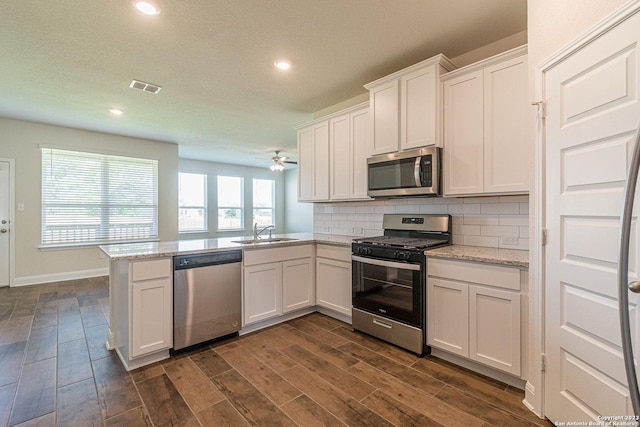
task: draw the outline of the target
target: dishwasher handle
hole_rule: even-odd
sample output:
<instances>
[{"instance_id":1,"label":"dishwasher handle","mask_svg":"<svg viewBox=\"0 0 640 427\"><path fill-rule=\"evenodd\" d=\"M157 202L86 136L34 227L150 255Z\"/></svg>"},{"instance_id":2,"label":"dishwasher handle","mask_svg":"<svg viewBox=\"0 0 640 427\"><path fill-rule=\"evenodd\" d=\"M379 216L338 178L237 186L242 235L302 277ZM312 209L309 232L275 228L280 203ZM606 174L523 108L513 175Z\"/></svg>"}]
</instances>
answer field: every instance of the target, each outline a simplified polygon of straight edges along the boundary
<instances>
[{"instance_id":1,"label":"dishwasher handle","mask_svg":"<svg viewBox=\"0 0 640 427\"><path fill-rule=\"evenodd\" d=\"M187 255L175 256L173 260L174 270L179 270L202 267L232 263L237 263L242 261L242 250L234 250L232 251L224 251L193 255Z\"/></svg>"}]
</instances>

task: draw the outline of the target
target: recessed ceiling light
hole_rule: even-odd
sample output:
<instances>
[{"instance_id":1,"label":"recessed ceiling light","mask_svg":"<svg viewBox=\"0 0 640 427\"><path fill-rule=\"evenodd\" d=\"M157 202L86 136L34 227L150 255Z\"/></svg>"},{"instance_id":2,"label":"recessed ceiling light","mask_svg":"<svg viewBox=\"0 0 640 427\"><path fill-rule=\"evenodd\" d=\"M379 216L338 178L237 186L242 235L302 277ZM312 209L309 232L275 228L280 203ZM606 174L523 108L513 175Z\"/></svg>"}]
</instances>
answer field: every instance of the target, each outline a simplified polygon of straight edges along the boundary
<instances>
[{"instance_id":1,"label":"recessed ceiling light","mask_svg":"<svg viewBox=\"0 0 640 427\"><path fill-rule=\"evenodd\" d=\"M123 114L123 111L120 109L115 108L111 108L110 107L109 112L114 115L119 116Z\"/></svg>"},{"instance_id":2,"label":"recessed ceiling light","mask_svg":"<svg viewBox=\"0 0 640 427\"><path fill-rule=\"evenodd\" d=\"M280 61L275 61L274 64L278 69L283 70L288 70L291 66L291 65L288 61L282 60L278 60Z\"/></svg>"},{"instance_id":3,"label":"recessed ceiling light","mask_svg":"<svg viewBox=\"0 0 640 427\"><path fill-rule=\"evenodd\" d=\"M147 1L135 1L134 4L137 9L141 12L148 15L157 15L161 12L159 8L155 3Z\"/></svg>"}]
</instances>

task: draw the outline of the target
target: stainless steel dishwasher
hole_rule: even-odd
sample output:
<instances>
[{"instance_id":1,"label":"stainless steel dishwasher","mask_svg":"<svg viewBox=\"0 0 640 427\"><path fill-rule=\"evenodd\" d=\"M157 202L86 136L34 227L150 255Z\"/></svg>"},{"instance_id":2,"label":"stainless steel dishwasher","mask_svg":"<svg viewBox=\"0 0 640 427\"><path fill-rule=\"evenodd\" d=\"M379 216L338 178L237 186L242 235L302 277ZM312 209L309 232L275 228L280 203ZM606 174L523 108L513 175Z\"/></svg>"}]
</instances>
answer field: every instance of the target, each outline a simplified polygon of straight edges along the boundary
<instances>
[{"instance_id":1,"label":"stainless steel dishwasher","mask_svg":"<svg viewBox=\"0 0 640 427\"><path fill-rule=\"evenodd\" d=\"M203 254L179 256L174 256L174 312L173 351L178 350L238 332L241 326L241 270L242 252L237 250Z\"/></svg>"}]
</instances>

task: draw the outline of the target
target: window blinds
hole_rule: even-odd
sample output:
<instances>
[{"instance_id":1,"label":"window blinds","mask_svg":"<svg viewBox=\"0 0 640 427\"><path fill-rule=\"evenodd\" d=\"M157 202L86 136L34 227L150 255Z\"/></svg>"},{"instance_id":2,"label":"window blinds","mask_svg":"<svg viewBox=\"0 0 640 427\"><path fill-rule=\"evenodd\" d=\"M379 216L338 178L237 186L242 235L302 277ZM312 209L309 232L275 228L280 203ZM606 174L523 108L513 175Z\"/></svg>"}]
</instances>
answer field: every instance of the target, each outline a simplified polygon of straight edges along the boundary
<instances>
[{"instance_id":1,"label":"window blinds","mask_svg":"<svg viewBox=\"0 0 640 427\"><path fill-rule=\"evenodd\" d=\"M135 158L66 150L42 148L42 232L41 241L43 246L70 245L88 243L104 243L124 241L153 239L158 237L158 169L157 160Z\"/></svg>"}]
</instances>

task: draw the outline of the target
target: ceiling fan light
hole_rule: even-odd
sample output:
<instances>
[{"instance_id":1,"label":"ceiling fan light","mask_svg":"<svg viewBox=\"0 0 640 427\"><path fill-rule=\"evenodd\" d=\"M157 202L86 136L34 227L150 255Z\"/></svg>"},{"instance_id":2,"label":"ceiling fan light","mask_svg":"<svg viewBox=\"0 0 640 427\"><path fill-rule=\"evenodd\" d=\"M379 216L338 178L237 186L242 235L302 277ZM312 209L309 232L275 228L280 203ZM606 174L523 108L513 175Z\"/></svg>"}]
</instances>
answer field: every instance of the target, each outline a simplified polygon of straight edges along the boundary
<instances>
[{"instance_id":1,"label":"ceiling fan light","mask_svg":"<svg viewBox=\"0 0 640 427\"><path fill-rule=\"evenodd\" d=\"M270 167L271 171L278 172L283 170L284 168L284 167L281 163L274 161L274 162Z\"/></svg>"}]
</instances>

